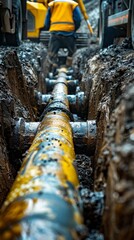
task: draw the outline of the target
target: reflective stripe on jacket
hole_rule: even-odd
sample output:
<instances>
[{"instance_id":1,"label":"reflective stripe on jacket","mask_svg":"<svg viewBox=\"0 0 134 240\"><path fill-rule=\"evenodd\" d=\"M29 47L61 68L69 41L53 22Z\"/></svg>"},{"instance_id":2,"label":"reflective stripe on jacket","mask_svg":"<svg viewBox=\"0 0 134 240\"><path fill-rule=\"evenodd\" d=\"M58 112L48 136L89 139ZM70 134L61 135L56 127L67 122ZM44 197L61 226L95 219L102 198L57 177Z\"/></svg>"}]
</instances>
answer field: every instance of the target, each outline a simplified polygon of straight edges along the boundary
<instances>
[{"instance_id":1,"label":"reflective stripe on jacket","mask_svg":"<svg viewBox=\"0 0 134 240\"><path fill-rule=\"evenodd\" d=\"M50 31L73 31L75 30L75 26L73 18L73 11L78 5L79 4L71 0L56 0L54 1L49 3L49 5L51 13L51 20Z\"/></svg>"}]
</instances>

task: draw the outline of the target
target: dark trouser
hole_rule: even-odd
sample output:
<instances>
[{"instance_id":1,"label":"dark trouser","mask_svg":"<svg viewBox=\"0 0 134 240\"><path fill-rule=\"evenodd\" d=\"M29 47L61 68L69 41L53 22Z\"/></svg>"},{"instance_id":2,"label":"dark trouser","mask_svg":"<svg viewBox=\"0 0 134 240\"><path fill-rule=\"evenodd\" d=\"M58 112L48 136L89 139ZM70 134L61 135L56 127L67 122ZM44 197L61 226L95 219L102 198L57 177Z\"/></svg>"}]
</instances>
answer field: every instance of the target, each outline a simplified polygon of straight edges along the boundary
<instances>
[{"instance_id":1,"label":"dark trouser","mask_svg":"<svg viewBox=\"0 0 134 240\"><path fill-rule=\"evenodd\" d=\"M50 62L51 62L55 65L56 63L56 66L58 62L57 57L58 52L60 48L66 48L68 51L68 56L70 57L74 54L75 50L75 40L74 36L67 36L52 34L50 38L50 40L48 48L48 56L50 60Z\"/></svg>"}]
</instances>

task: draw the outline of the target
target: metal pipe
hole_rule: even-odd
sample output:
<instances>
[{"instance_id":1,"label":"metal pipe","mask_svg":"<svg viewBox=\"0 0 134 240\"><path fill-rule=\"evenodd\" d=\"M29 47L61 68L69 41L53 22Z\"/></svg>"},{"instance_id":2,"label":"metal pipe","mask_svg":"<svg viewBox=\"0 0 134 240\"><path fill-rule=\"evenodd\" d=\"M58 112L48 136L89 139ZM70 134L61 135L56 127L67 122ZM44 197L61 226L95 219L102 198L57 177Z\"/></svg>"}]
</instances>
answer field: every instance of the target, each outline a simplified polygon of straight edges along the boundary
<instances>
[{"instance_id":1,"label":"metal pipe","mask_svg":"<svg viewBox=\"0 0 134 240\"><path fill-rule=\"evenodd\" d=\"M67 81L68 87L68 92L71 94L75 93L76 89L79 84L79 81L77 80L69 80ZM46 78L45 81L46 91L47 93L52 91L55 85L56 83L57 85L57 80L53 80L53 79Z\"/></svg>"},{"instance_id":2,"label":"metal pipe","mask_svg":"<svg viewBox=\"0 0 134 240\"><path fill-rule=\"evenodd\" d=\"M89 120L85 122L72 122L70 123L72 127L73 134L74 144L77 150L77 152L81 153L84 152L88 152L88 155L92 156L94 154L96 145L96 121L94 120Z\"/></svg>"},{"instance_id":3,"label":"metal pipe","mask_svg":"<svg viewBox=\"0 0 134 240\"><path fill-rule=\"evenodd\" d=\"M74 145L73 146L72 132L68 111L67 87L66 74L62 72L60 72L52 94L53 96L53 100L46 112L44 117L38 128L38 131L32 144L24 160L21 168L9 194L2 208L0 219L0 235L2 240L8 239L12 240L17 239L66 239L70 240L72 239L76 240L81 239L80 234L81 230L84 230L83 219L81 214L79 196L77 189L79 183L76 171L73 162L75 158Z\"/></svg>"},{"instance_id":4,"label":"metal pipe","mask_svg":"<svg viewBox=\"0 0 134 240\"><path fill-rule=\"evenodd\" d=\"M83 122L70 122L73 134L73 138L75 147L79 152L83 153L83 151L88 151L88 154L91 155L93 154L95 149L96 143L96 121L92 120L92 121L87 120L89 121ZM37 133L40 122L24 122L26 121L22 118L19 119L19 120L15 122L13 130L13 132L11 140L12 145L10 146L15 150L21 150L23 153L28 150L34 139L36 133Z\"/></svg>"},{"instance_id":5,"label":"metal pipe","mask_svg":"<svg viewBox=\"0 0 134 240\"><path fill-rule=\"evenodd\" d=\"M72 76L74 72L74 70L72 69L66 69L66 80L72 80ZM53 74L51 71L49 74L49 79L54 79L52 80L56 79L55 80L57 79L57 75L53 75Z\"/></svg>"},{"instance_id":6,"label":"metal pipe","mask_svg":"<svg viewBox=\"0 0 134 240\"><path fill-rule=\"evenodd\" d=\"M87 106L86 102L87 100L85 96L84 92L79 92L74 95L67 95L67 97L69 101L70 110L72 113L76 113L79 116L84 117L86 112L87 112L87 107L85 106ZM43 94L39 92L36 91L35 93L35 97L38 104L38 109L41 111L45 108L51 99L52 101L52 95L50 94Z\"/></svg>"}]
</instances>

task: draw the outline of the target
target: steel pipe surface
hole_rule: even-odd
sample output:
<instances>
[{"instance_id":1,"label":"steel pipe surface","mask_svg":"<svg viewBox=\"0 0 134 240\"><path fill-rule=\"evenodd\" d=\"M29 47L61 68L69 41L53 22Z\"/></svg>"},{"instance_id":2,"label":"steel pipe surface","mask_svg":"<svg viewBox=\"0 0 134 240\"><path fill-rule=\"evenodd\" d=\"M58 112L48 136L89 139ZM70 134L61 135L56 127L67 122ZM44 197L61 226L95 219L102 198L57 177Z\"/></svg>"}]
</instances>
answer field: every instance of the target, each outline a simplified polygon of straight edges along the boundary
<instances>
[{"instance_id":1,"label":"steel pipe surface","mask_svg":"<svg viewBox=\"0 0 134 240\"><path fill-rule=\"evenodd\" d=\"M96 145L96 121L94 120L88 120L85 122L72 122L70 123L72 127L74 143L76 147L77 151L77 152L81 153L87 151L89 156L90 156L94 154Z\"/></svg>"},{"instance_id":2,"label":"steel pipe surface","mask_svg":"<svg viewBox=\"0 0 134 240\"><path fill-rule=\"evenodd\" d=\"M91 120L91 121L88 120L84 122L70 122L73 134L73 138L75 147L79 152L83 153L83 151L88 150L88 154L90 155L93 154L96 146L96 122L95 120ZM15 122L15 126L14 127L12 136L11 141L12 145L11 148L13 148L15 150L20 149L23 153L29 148L32 143L38 128L40 122L24 122L26 121L22 118L19 119L19 120Z\"/></svg>"},{"instance_id":3,"label":"steel pipe surface","mask_svg":"<svg viewBox=\"0 0 134 240\"><path fill-rule=\"evenodd\" d=\"M68 88L68 92L71 94L75 93L76 89L79 84L79 81L77 80L68 80L67 82ZM47 93L52 91L54 87L57 83L57 80L46 78L45 81L46 91Z\"/></svg>"},{"instance_id":4,"label":"steel pipe surface","mask_svg":"<svg viewBox=\"0 0 134 240\"><path fill-rule=\"evenodd\" d=\"M18 239L25 240L30 239L34 240L45 239L49 239L53 240L58 239L76 240L81 239L80 231L84 230L83 221L77 188L79 184L77 174L73 164L75 157L72 135L72 131L68 114L60 109L64 108L69 110L68 107L66 75L65 73L60 72L55 86L53 92L53 105L55 102L58 106L56 110L54 105L50 107L39 126L38 131L32 144L24 160L21 168L9 194L2 208L0 218L0 232L1 240L9 239L11 240Z\"/></svg>"},{"instance_id":5,"label":"steel pipe surface","mask_svg":"<svg viewBox=\"0 0 134 240\"><path fill-rule=\"evenodd\" d=\"M74 95L67 95L67 97L68 99L71 112L77 114L79 116L84 117L84 116L87 111L87 103L86 105L87 100L85 96L84 92L79 92ZM40 110L44 109L50 101L51 99L52 101L53 97L51 94L42 94L39 92L35 92L35 96L38 106L39 109L40 107Z\"/></svg>"}]
</instances>

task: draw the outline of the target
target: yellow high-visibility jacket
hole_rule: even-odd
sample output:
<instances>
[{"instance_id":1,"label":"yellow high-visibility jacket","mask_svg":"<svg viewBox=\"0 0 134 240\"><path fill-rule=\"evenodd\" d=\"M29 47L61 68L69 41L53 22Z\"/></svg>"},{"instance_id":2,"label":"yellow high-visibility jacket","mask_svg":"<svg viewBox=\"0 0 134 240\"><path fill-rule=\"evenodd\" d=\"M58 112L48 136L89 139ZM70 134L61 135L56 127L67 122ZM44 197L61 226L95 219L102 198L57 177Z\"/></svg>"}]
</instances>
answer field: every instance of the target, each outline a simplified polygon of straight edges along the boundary
<instances>
[{"instance_id":1,"label":"yellow high-visibility jacket","mask_svg":"<svg viewBox=\"0 0 134 240\"><path fill-rule=\"evenodd\" d=\"M51 14L51 18L50 31L68 31L66 32L74 31L75 29L75 27L73 19L73 11L78 5L79 4L74 1L70 0L56 0L51 2L47 5L50 7Z\"/></svg>"}]
</instances>

